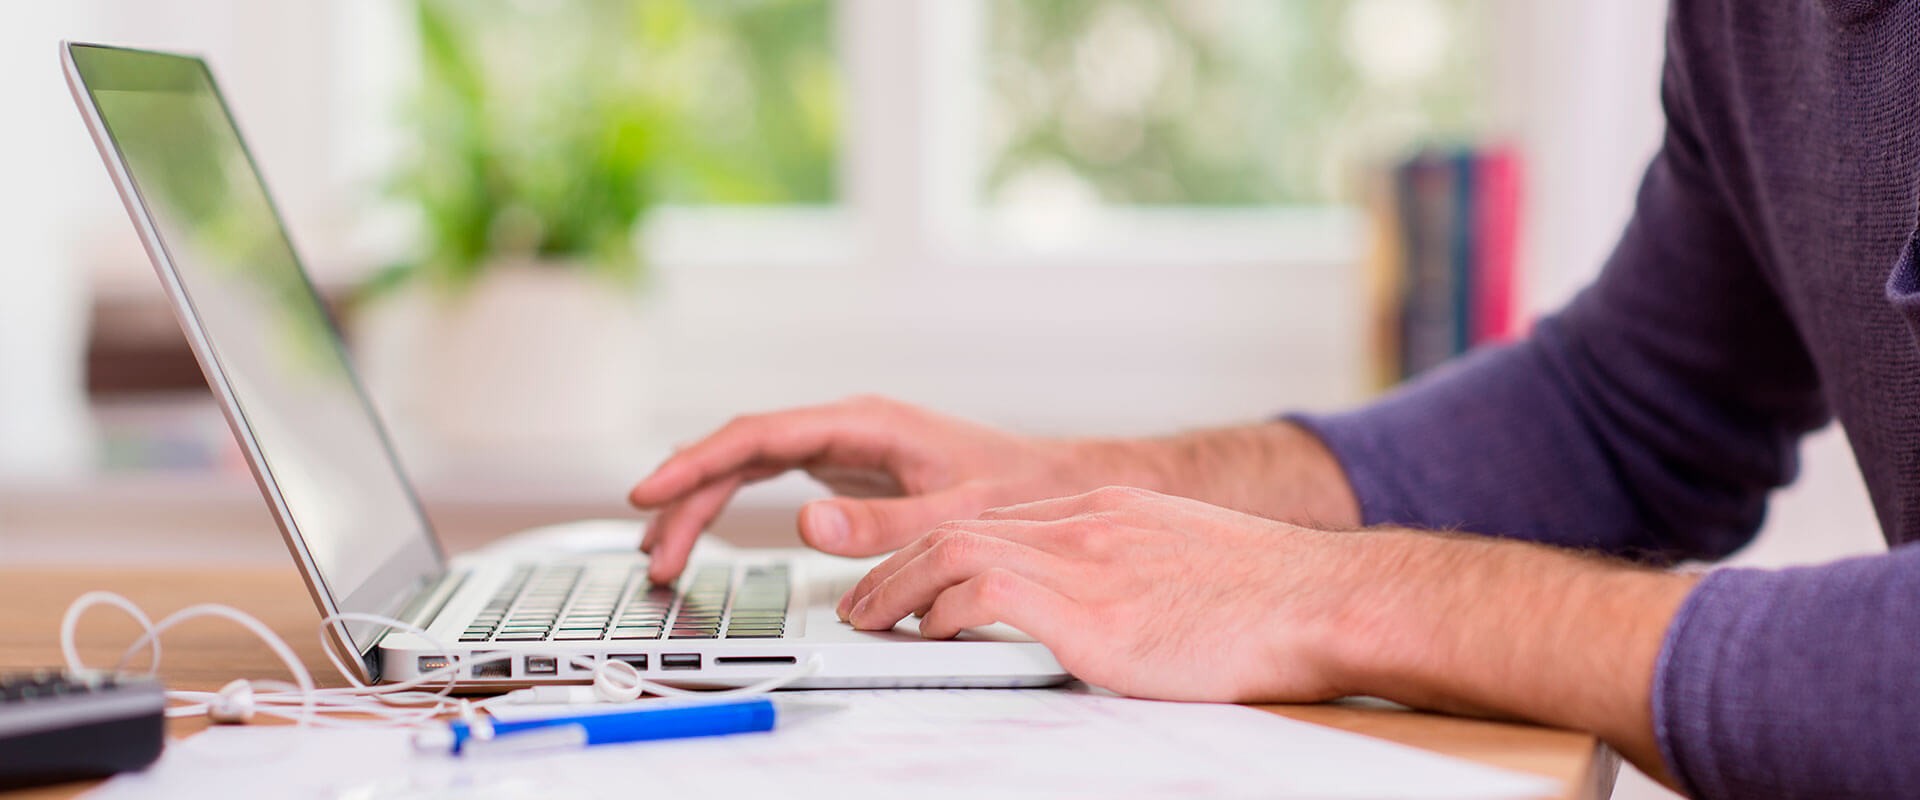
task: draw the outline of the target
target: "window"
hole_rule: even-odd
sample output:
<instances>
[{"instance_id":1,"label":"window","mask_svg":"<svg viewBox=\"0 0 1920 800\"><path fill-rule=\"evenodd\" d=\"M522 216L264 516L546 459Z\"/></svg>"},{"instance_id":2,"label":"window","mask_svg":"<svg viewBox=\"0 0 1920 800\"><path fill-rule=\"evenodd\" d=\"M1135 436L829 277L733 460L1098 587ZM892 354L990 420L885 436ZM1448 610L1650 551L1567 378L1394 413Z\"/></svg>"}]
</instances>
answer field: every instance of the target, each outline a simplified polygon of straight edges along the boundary
<instances>
[{"instance_id":1,"label":"window","mask_svg":"<svg viewBox=\"0 0 1920 800\"><path fill-rule=\"evenodd\" d=\"M652 0L642 3L572 0L533 3L510 0L416 0L414 26L419 39L422 80L411 122L434 143L482 139L517 163L537 163L543 153L512 153L542 148L592 150L593 139L630 122L643 129L651 155L649 182L663 202L686 205L813 205L831 203L837 194L835 167L840 135L840 83L832 45L832 6L825 0Z\"/></svg>"},{"instance_id":2,"label":"window","mask_svg":"<svg viewBox=\"0 0 1920 800\"><path fill-rule=\"evenodd\" d=\"M729 3L693 0L651 0L645 3L615 5L633 9L640 19L631 37L643 83L667 110L667 157L662 160L661 190L666 202L699 205L822 205L838 199L837 157L841 136L841 81L834 53L832 5L826 0L735 0Z\"/></svg>"},{"instance_id":3,"label":"window","mask_svg":"<svg viewBox=\"0 0 1920 800\"><path fill-rule=\"evenodd\" d=\"M530 75L500 107L538 118L570 107L580 86L600 86L651 103L663 153L653 178L663 204L648 241L659 261L791 262L796 252L814 252L819 263L861 258L901 263L1015 261L1038 251L1160 260L1284 255L1314 262L1349 258L1359 237L1349 206L1359 169L1416 141L1474 136L1486 128L1488 0L955 0L932 3L815 0L468 2L426 1L449 12L488 56L490 75Z\"/></svg>"},{"instance_id":4,"label":"window","mask_svg":"<svg viewBox=\"0 0 1920 800\"><path fill-rule=\"evenodd\" d=\"M988 96L979 145L987 155L982 188L989 202L1018 204L1029 198L1083 197L1114 205L1274 206L1323 205L1347 201L1354 167L1421 139L1471 135L1483 117L1483 4L1472 0L1170 0L992 0L983 63Z\"/></svg>"}]
</instances>

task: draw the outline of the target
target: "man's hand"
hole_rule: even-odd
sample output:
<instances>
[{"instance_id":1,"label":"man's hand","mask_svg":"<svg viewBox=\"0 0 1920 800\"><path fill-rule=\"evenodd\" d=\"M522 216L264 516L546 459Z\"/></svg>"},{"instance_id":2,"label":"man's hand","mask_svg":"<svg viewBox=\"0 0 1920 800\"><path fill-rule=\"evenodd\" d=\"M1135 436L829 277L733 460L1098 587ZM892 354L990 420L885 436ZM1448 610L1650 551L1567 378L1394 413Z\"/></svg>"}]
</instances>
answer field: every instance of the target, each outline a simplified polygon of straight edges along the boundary
<instances>
[{"instance_id":1,"label":"man's hand","mask_svg":"<svg viewBox=\"0 0 1920 800\"><path fill-rule=\"evenodd\" d=\"M1347 598L1335 587L1348 586L1367 566L1349 555L1357 535L1312 530L1139 489L1105 488L1090 493L988 511L980 519L943 524L873 569L840 601L839 614L861 630L887 630L909 614L924 613L919 630L929 638L950 638L965 629L1003 621L1046 643L1065 667L1078 678L1125 694L1166 699L1226 701L1276 700L1311 701L1341 696L1343 688L1324 657Z\"/></svg>"},{"instance_id":2,"label":"man's hand","mask_svg":"<svg viewBox=\"0 0 1920 800\"><path fill-rule=\"evenodd\" d=\"M677 452L631 490L633 505L656 511L640 548L651 555L650 578L663 583L680 575L695 539L742 485L795 469L805 470L843 497L807 504L799 516L799 533L808 544L827 553L851 556L876 555L905 545L944 521L971 518L989 508L1078 493L1104 485L1140 486L1283 518L1347 525L1358 524L1358 510L1337 464L1310 434L1281 422L1139 440L1062 440L1019 436L882 398L863 397L821 406L737 418L713 434Z\"/></svg>"},{"instance_id":3,"label":"man's hand","mask_svg":"<svg viewBox=\"0 0 1920 800\"><path fill-rule=\"evenodd\" d=\"M1182 700L1308 702L1358 693L1427 708L1523 718L1596 732L1653 776L1665 773L1653 741L1650 695L1654 665L1665 631L1694 580L1524 543L1393 530L1325 532L1136 489L1112 489L989 511L976 520L945 523L876 567L840 600L839 613L859 629L889 629L908 614L922 613L921 634L939 639L994 622L1008 623L1045 643L1070 672L1091 683L1135 696Z\"/></svg>"}]
</instances>

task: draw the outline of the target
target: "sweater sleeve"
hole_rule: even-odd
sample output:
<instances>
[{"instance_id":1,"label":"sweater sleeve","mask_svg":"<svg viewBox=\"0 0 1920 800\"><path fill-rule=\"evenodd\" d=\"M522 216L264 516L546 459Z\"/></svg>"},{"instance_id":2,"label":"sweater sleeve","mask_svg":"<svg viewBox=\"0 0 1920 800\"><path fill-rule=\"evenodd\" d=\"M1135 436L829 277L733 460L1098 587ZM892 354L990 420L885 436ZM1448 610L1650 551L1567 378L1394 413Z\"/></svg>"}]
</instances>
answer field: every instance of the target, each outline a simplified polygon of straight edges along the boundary
<instances>
[{"instance_id":1,"label":"sweater sleeve","mask_svg":"<svg viewBox=\"0 0 1920 800\"><path fill-rule=\"evenodd\" d=\"M1911 755L1917 707L1911 687L1920 667L1920 547L1904 546L1886 554L1776 571L1733 569L1712 572L1694 589L1669 628L1656 669L1653 702L1655 733L1669 768L1693 796L1705 798L1827 798L1920 796L1920 760Z\"/></svg>"},{"instance_id":2,"label":"sweater sleeve","mask_svg":"<svg viewBox=\"0 0 1920 800\"><path fill-rule=\"evenodd\" d=\"M1696 134L1686 75L1677 68L1672 36L1661 95L1669 122L1664 141L1643 179L1633 216L1597 280L1518 344L1466 357L1361 410L1331 415L1291 417L1321 438L1343 465L1367 522L1475 532L1613 552L1653 561L1726 555L1751 539L1761 522L1768 493L1795 476L1797 441L1828 417L1815 370L1769 274L1754 253L1745 224L1725 201L1727 184Z\"/></svg>"}]
</instances>

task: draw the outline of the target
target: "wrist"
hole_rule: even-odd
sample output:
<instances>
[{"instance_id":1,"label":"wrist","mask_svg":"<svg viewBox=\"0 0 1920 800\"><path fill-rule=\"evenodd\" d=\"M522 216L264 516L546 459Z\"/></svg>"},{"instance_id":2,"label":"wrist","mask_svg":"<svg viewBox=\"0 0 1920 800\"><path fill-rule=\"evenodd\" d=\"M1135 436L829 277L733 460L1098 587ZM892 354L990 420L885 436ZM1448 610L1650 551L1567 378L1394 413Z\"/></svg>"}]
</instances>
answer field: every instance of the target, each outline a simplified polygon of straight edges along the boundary
<instances>
[{"instance_id":1,"label":"wrist","mask_svg":"<svg viewBox=\"0 0 1920 800\"><path fill-rule=\"evenodd\" d=\"M1109 481L1198 500L1260 516L1315 527L1352 528L1362 524L1357 501L1337 460L1317 437L1295 424L1277 421L1251 425L1196 431L1156 438L1106 441L1095 445L1096 452L1107 452L1107 462L1126 465Z\"/></svg>"},{"instance_id":2,"label":"wrist","mask_svg":"<svg viewBox=\"0 0 1920 800\"><path fill-rule=\"evenodd\" d=\"M1192 496L1184 492L1184 484L1168 462L1167 449L1156 439L1081 439L1066 441L1071 475L1064 480L1078 491L1086 491L1106 486L1123 486L1145 489L1175 496Z\"/></svg>"},{"instance_id":3,"label":"wrist","mask_svg":"<svg viewBox=\"0 0 1920 800\"><path fill-rule=\"evenodd\" d=\"M1416 707L1468 714L1518 718L1596 733L1651 775L1663 771L1652 729L1651 695L1657 661L1669 625L1698 578L1653 570L1529 543L1404 531L1356 533L1357 558L1368 567L1355 581L1324 640L1329 679L1347 693L1382 697Z\"/></svg>"},{"instance_id":4,"label":"wrist","mask_svg":"<svg viewBox=\"0 0 1920 800\"><path fill-rule=\"evenodd\" d=\"M1330 681L1346 694L1377 696L1417 705L1405 692L1420 679L1435 646L1435 622L1446 613L1434 607L1435 581L1431 573L1470 565L1438 563L1469 561L1433 544L1442 538L1394 528L1352 532L1347 541L1348 585L1339 595L1342 603L1326 618L1316 650L1326 655L1322 665Z\"/></svg>"}]
</instances>

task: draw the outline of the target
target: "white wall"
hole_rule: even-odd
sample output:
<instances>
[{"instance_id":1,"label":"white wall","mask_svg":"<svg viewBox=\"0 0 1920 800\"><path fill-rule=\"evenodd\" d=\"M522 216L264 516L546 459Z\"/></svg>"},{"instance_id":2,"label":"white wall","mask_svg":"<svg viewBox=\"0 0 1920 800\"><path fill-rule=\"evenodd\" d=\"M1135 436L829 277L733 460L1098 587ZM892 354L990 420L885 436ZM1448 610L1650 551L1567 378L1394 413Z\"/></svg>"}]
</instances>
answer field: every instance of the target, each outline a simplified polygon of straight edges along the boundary
<instances>
[{"instance_id":1,"label":"white wall","mask_svg":"<svg viewBox=\"0 0 1920 800\"><path fill-rule=\"evenodd\" d=\"M104 181L97 165L91 173L77 174L68 167L93 157L77 115L66 95L55 44L63 32L84 23L90 12L85 6L36 3L10 7L0 31L0 82L0 202L0 476L76 474L87 468L90 442L84 410L82 359L85 318L85 275L75 267L69 221L88 195L76 180Z\"/></svg>"}]
</instances>

